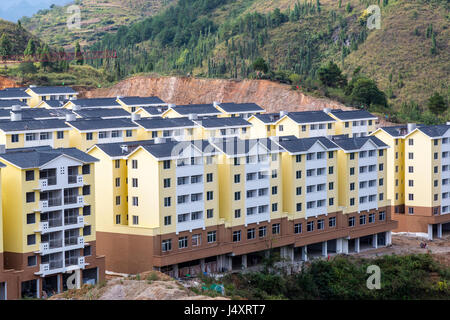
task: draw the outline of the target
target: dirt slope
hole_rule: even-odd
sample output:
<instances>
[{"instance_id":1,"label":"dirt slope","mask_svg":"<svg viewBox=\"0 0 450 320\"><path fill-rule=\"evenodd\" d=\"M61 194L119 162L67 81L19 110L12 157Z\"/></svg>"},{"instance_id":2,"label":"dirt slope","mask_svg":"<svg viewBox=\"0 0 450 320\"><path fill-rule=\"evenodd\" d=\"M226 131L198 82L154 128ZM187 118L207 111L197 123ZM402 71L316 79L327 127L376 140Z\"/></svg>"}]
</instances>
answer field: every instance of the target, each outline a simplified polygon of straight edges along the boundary
<instances>
[{"instance_id":1,"label":"dirt slope","mask_svg":"<svg viewBox=\"0 0 450 320\"><path fill-rule=\"evenodd\" d=\"M0 76L0 90L5 89L3 88L18 87L17 83L13 80L9 78Z\"/></svg>"},{"instance_id":2,"label":"dirt slope","mask_svg":"<svg viewBox=\"0 0 450 320\"><path fill-rule=\"evenodd\" d=\"M201 103L211 103L212 101L225 102L255 102L270 112L283 110L294 111L316 110L326 108L324 107L334 108L351 109L341 104L330 100L317 98L305 95L299 91L291 90L290 86L266 80L242 80L206 79L179 77L161 77L137 76L125 80L110 88L95 89L91 91L83 92L82 95L88 98L99 97L132 96L148 96L155 95L170 103L178 104Z\"/></svg>"}]
</instances>

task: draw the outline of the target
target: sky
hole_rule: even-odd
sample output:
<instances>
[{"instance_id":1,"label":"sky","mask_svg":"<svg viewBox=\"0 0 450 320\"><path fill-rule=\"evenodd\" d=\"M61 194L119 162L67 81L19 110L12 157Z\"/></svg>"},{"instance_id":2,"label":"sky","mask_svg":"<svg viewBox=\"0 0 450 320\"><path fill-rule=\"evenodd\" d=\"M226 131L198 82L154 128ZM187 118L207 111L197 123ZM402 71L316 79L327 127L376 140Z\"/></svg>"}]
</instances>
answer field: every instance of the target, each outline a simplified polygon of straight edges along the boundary
<instances>
[{"instance_id":1,"label":"sky","mask_svg":"<svg viewBox=\"0 0 450 320\"><path fill-rule=\"evenodd\" d=\"M14 22L17 22L17 20L24 16L31 16L38 11L42 9L47 9L53 4L59 5L63 5L74 1L70 0L0 0L0 18Z\"/></svg>"}]
</instances>

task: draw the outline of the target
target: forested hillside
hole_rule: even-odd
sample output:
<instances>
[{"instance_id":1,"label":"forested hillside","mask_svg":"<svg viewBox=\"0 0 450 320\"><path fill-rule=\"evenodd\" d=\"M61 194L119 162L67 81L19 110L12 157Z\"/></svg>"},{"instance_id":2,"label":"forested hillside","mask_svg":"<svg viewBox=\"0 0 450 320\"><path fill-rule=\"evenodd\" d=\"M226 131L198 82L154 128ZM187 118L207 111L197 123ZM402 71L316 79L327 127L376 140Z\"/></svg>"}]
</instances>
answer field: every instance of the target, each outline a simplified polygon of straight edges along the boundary
<instances>
[{"instance_id":1,"label":"forested hillside","mask_svg":"<svg viewBox=\"0 0 450 320\"><path fill-rule=\"evenodd\" d=\"M25 50L30 39L38 43L38 38L32 35L19 24L15 24L11 22L0 19L0 57L4 54L7 56L19 54L23 54L24 50Z\"/></svg>"},{"instance_id":2,"label":"forested hillside","mask_svg":"<svg viewBox=\"0 0 450 320\"><path fill-rule=\"evenodd\" d=\"M292 0L271 1L267 0L179 0L176 4L159 14L127 27L123 26L115 33L107 34L91 48L96 50L109 49L118 50L119 60L95 61L93 66L104 67L114 73L116 79L142 72L234 78L260 77L290 83L314 94L326 95L357 106L362 101L349 98L342 85L320 86L318 70L329 61L333 61L345 73L346 81L362 75L375 81L384 93L389 105L397 110L405 108L414 112L406 116L414 118L424 110L431 95L436 91L447 100L449 96L448 78L450 59L449 5L447 0ZM366 23L368 16L365 10L371 3L381 6L381 29L368 29Z\"/></svg>"}]
</instances>

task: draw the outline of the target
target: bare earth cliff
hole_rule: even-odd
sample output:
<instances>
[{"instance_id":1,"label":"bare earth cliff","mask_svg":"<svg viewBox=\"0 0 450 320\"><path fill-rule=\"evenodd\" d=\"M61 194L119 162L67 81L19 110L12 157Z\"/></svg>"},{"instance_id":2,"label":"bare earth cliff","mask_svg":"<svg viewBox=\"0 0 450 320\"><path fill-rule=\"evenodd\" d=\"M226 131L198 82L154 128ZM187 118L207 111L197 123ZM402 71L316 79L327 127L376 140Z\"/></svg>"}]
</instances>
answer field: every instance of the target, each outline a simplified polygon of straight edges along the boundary
<instances>
[{"instance_id":1,"label":"bare earth cliff","mask_svg":"<svg viewBox=\"0 0 450 320\"><path fill-rule=\"evenodd\" d=\"M299 91L292 90L290 86L266 80L243 80L205 79L181 77L162 77L136 76L123 81L110 88L97 89L81 93L85 98L102 97L129 96L150 96L154 95L169 103L180 104L223 102L255 102L269 112L273 112L282 110L293 111L320 110L327 107L332 108L351 109L337 102L326 99L317 98L305 95Z\"/></svg>"}]
</instances>

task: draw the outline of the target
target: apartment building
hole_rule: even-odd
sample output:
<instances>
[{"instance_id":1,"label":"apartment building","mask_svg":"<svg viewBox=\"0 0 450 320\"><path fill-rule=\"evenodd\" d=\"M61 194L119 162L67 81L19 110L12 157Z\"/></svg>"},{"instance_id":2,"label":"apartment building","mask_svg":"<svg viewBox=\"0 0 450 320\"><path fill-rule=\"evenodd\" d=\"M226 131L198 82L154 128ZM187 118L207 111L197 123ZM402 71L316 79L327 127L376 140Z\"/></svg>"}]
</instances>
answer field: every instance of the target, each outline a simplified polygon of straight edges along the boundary
<instances>
[{"instance_id":1,"label":"apartment building","mask_svg":"<svg viewBox=\"0 0 450 320\"><path fill-rule=\"evenodd\" d=\"M64 107L67 103L67 100L46 100L38 103L35 107L37 109L64 109Z\"/></svg>"},{"instance_id":2,"label":"apartment building","mask_svg":"<svg viewBox=\"0 0 450 320\"><path fill-rule=\"evenodd\" d=\"M288 136L292 135L298 138L304 138L322 136L330 136L335 134L335 124L336 120L324 112L322 111L315 111L293 112L282 111L280 114L280 119L276 122L275 129L275 136Z\"/></svg>"},{"instance_id":3,"label":"apartment building","mask_svg":"<svg viewBox=\"0 0 450 320\"><path fill-rule=\"evenodd\" d=\"M155 107L141 107L136 110L135 113L143 118L162 117L163 113L167 111L168 110L168 106L159 106Z\"/></svg>"},{"instance_id":4,"label":"apartment building","mask_svg":"<svg viewBox=\"0 0 450 320\"><path fill-rule=\"evenodd\" d=\"M77 110L87 108L122 108L121 104L119 104L116 100L116 98L87 98L85 99L72 99L64 104L63 108L71 109L73 110Z\"/></svg>"},{"instance_id":5,"label":"apartment building","mask_svg":"<svg viewBox=\"0 0 450 320\"><path fill-rule=\"evenodd\" d=\"M0 120L0 145L5 145L5 148L24 148L48 145L57 148L69 147L69 133L71 128L67 125L66 125L64 120L55 119L41 120L22 120L20 115L16 114L12 116L12 120Z\"/></svg>"},{"instance_id":6,"label":"apartment building","mask_svg":"<svg viewBox=\"0 0 450 320\"><path fill-rule=\"evenodd\" d=\"M403 126L381 128L372 134L382 140L396 151L390 154L390 161L395 164L389 167L388 175L390 184L388 188L395 200L391 206L392 217L400 223L395 231L402 232L415 233L432 239L442 237L443 232L449 232L450 226L450 124L432 126L410 124Z\"/></svg>"},{"instance_id":7,"label":"apartment building","mask_svg":"<svg viewBox=\"0 0 450 320\"><path fill-rule=\"evenodd\" d=\"M149 108L151 111L153 108L158 109L158 108L167 110L168 104L156 96L142 97L135 96L131 96L123 97L119 96L116 100L127 112L132 113L136 112L139 108Z\"/></svg>"},{"instance_id":8,"label":"apartment building","mask_svg":"<svg viewBox=\"0 0 450 320\"><path fill-rule=\"evenodd\" d=\"M74 148L66 148L54 149L50 147L39 147L35 148L10 149L0 155L0 160L7 166L1 170L2 189L4 265L6 269L16 270L17 283L12 286L12 293L7 299L15 299L23 297L41 297L44 291L47 296L67 289L70 284L71 273L75 275L72 283L79 287L81 283L97 283L104 279L104 258L96 255L94 163L96 159Z\"/></svg>"},{"instance_id":9,"label":"apartment building","mask_svg":"<svg viewBox=\"0 0 450 320\"><path fill-rule=\"evenodd\" d=\"M276 124L280 117L280 113L262 113L260 114L256 114L251 116L248 120L252 125L250 132L250 136L252 139L259 138L265 138L277 135L276 134Z\"/></svg>"},{"instance_id":10,"label":"apartment building","mask_svg":"<svg viewBox=\"0 0 450 320\"><path fill-rule=\"evenodd\" d=\"M121 108L83 108L70 111L75 114L77 118L93 118L110 119L127 118L131 118L131 114L125 110Z\"/></svg>"},{"instance_id":11,"label":"apartment building","mask_svg":"<svg viewBox=\"0 0 450 320\"><path fill-rule=\"evenodd\" d=\"M190 119L186 117L178 118L162 118L158 117L148 118L142 118L137 114L133 114L134 123L139 126L137 133L138 140L146 140L158 138L172 138L180 141L183 140L192 140L194 137L194 131L198 129L197 125L192 121L193 117Z\"/></svg>"},{"instance_id":12,"label":"apartment building","mask_svg":"<svg viewBox=\"0 0 450 320\"><path fill-rule=\"evenodd\" d=\"M346 135L349 137L358 137L370 135L372 133L376 130L376 123L378 120L378 118L365 110L352 110L330 109L325 108L324 111L326 113L336 120L335 127L335 135Z\"/></svg>"},{"instance_id":13,"label":"apartment building","mask_svg":"<svg viewBox=\"0 0 450 320\"><path fill-rule=\"evenodd\" d=\"M242 117L205 117L199 118L195 117L192 121L199 127L195 131L195 139L207 139L217 137L239 137L243 139L250 137L250 129L252 125Z\"/></svg>"},{"instance_id":14,"label":"apartment building","mask_svg":"<svg viewBox=\"0 0 450 320\"><path fill-rule=\"evenodd\" d=\"M222 114L219 116L224 117L241 117L245 119L249 119L252 115L259 114L266 111L261 107L255 103L222 103L214 102L213 104Z\"/></svg>"},{"instance_id":15,"label":"apartment building","mask_svg":"<svg viewBox=\"0 0 450 320\"><path fill-rule=\"evenodd\" d=\"M41 87L31 86L24 91L31 97L27 102L30 107L35 107L40 104L41 101L58 100L62 101L63 100L68 100L76 98L78 94L76 91L69 87Z\"/></svg>"},{"instance_id":16,"label":"apartment building","mask_svg":"<svg viewBox=\"0 0 450 320\"><path fill-rule=\"evenodd\" d=\"M222 112L216 108L214 104L198 104L180 105L168 104L168 110L161 115L165 118L189 117L189 115L194 114L199 117L214 116L218 116L222 115Z\"/></svg>"},{"instance_id":17,"label":"apartment building","mask_svg":"<svg viewBox=\"0 0 450 320\"><path fill-rule=\"evenodd\" d=\"M0 101L10 102L11 103L15 103L19 102L26 103L31 99L31 96L25 92L25 88L5 88L7 89L0 90Z\"/></svg>"},{"instance_id":18,"label":"apartment building","mask_svg":"<svg viewBox=\"0 0 450 320\"><path fill-rule=\"evenodd\" d=\"M74 115L65 123L72 128L69 136L70 146L77 148L83 151L86 151L94 145L100 143L112 143L119 142L134 141L138 139L137 133L139 126L130 119L126 118L114 118L106 119L98 118L76 119Z\"/></svg>"}]
</instances>

